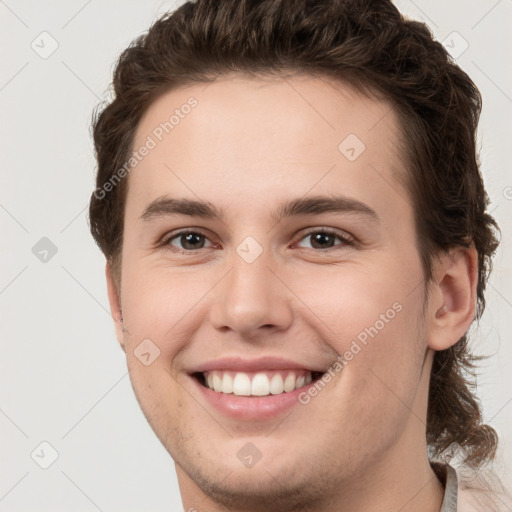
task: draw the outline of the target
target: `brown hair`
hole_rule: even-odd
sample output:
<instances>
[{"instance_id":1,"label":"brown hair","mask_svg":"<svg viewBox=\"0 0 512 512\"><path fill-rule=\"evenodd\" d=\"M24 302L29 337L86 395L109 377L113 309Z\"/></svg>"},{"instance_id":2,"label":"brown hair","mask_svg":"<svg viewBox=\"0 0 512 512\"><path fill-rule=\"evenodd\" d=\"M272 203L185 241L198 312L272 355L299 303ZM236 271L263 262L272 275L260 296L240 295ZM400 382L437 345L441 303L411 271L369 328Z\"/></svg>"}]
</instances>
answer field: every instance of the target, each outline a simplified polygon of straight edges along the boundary
<instances>
[{"instance_id":1,"label":"brown hair","mask_svg":"<svg viewBox=\"0 0 512 512\"><path fill-rule=\"evenodd\" d=\"M498 245L498 225L486 211L488 203L476 155L475 134L481 108L481 97L474 83L451 59L442 45L434 40L428 28L420 22L405 20L390 0L199 0L187 3L156 21L147 33L139 37L121 54L114 73L114 100L93 115L93 131L98 167L96 189L90 203L91 232L113 268L119 284L124 208L128 181L124 178L106 194L97 194L129 159L138 122L151 103L163 92L189 83L214 81L217 76L235 73L284 76L288 72L331 77L389 101L399 116L403 135L403 155L409 170L406 184L414 206L418 248L422 261L426 284L431 278L431 261L436 252L474 243L478 254L477 320L485 308L484 291L491 267L491 258ZM467 464L477 466L494 458L498 438L493 428L482 423L481 406L473 391L476 363L481 357L471 354L466 334L453 346L435 354L430 383L426 436L433 460L452 443L458 443L468 453Z\"/></svg>"}]
</instances>

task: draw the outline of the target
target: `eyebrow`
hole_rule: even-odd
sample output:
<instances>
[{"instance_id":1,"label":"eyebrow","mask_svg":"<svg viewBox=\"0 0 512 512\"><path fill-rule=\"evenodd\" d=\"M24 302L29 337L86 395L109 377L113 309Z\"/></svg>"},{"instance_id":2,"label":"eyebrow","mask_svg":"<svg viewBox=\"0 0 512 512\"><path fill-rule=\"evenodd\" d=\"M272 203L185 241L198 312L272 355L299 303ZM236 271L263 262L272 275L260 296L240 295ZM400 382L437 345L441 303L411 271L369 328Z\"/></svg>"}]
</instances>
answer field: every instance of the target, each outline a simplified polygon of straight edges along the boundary
<instances>
[{"instance_id":1,"label":"eyebrow","mask_svg":"<svg viewBox=\"0 0 512 512\"><path fill-rule=\"evenodd\" d=\"M276 223L280 222L284 218L303 215L319 215L325 213L345 213L362 215L375 221L379 220L377 213L367 205L355 199L343 196L312 196L305 198L298 198L281 204L271 215L271 219ZM222 220L225 218L224 210L219 209L209 202L182 198L175 198L163 196L150 203L141 214L141 219L147 221L157 218L178 215L183 215Z\"/></svg>"}]
</instances>

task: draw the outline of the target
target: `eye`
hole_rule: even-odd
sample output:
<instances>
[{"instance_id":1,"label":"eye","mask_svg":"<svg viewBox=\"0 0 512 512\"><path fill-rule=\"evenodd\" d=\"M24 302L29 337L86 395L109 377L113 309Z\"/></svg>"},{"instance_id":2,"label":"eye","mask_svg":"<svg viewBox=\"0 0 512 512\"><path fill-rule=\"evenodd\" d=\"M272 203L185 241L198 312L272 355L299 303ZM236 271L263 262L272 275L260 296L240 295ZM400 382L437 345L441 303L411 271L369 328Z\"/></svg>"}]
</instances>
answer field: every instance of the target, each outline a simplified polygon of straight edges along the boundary
<instances>
[{"instance_id":1,"label":"eye","mask_svg":"<svg viewBox=\"0 0 512 512\"><path fill-rule=\"evenodd\" d=\"M206 235L198 231L184 230L166 238L162 241L161 246L168 247L175 252L188 253L193 253L201 249L214 246L214 244L210 241ZM303 241L310 240L310 248L314 249L327 250L334 249L339 246L349 246L354 244L354 240L348 235L343 235L335 231L324 228L317 228L305 234L297 245L301 247L309 248ZM342 243L336 243L337 240Z\"/></svg>"},{"instance_id":2,"label":"eye","mask_svg":"<svg viewBox=\"0 0 512 512\"><path fill-rule=\"evenodd\" d=\"M169 246L176 249L179 252L192 252L204 248L207 241L210 243L210 247L213 245L204 234L196 231L183 231L173 235L162 242L162 246Z\"/></svg>"},{"instance_id":3,"label":"eye","mask_svg":"<svg viewBox=\"0 0 512 512\"><path fill-rule=\"evenodd\" d=\"M342 235L332 230L321 228L323 229L310 230L301 240L298 245L301 247L308 247L301 244L302 240L310 239L311 248L316 249L331 249L337 246L342 246L353 245L353 239L347 235ZM341 241L341 244L335 244L336 239Z\"/></svg>"}]
</instances>

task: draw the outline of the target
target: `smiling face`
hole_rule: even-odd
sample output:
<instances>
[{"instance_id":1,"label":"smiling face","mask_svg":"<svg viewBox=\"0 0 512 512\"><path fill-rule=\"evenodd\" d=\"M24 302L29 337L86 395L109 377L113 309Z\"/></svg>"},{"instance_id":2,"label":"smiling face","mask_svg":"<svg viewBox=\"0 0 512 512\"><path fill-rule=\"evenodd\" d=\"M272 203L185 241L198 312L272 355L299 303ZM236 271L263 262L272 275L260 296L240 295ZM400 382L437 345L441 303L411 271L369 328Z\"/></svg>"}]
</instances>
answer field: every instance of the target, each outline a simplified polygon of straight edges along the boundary
<instances>
[{"instance_id":1,"label":"smiling face","mask_svg":"<svg viewBox=\"0 0 512 512\"><path fill-rule=\"evenodd\" d=\"M125 215L120 298L125 329L117 334L125 349L133 388L149 423L176 463L182 493L192 508L212 500L257 510L271 504L290 511L300 502L325 503L342 494L347 505L393 485L400 467L418 467L418 459L426 463L425 422L428 382L432 351L427 350L426 329L422 313L425 297L421 262L415 243L413 207L398 177L405 172L398 148L398 120L388 104L361 96L346 86L304 76L286 80L252 79L236 76L205 84L192 85L168 92L151 105L137 128L134 149L148 143L148 135L156 144L130 173ZM161 126L178 109L173 128L163 132ZM116 296L109 276L111 304L116 311ZM198 102L193 108L183 108L191 96ZM401 478L406 486L409 476L406 468ZM380 481L374 492L367 483Z\"/></svg>"}]
</instances>

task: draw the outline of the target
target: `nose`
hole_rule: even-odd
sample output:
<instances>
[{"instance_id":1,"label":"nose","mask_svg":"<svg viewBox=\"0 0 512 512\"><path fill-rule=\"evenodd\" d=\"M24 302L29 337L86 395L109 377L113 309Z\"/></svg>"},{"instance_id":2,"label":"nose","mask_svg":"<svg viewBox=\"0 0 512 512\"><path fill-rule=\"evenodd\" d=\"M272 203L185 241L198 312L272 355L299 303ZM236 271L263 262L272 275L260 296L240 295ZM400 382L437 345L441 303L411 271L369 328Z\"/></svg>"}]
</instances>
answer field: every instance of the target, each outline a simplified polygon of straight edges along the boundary
<instances>
[{"instance_id":1,"label":"nose","mask_svg":"<svg viewBox=\"0 0 512 512\"><path fill-rule=\"evenodd\" d=\"M252 263L246 261L235 252L233 256L233 263L232 268L216 287L210 311L210 321L215 328L222 331L232 331L236 333L238 338L254 340L261 335L267 335L273 331L282 331L287 329L291 324L293 318L292 303L293 295L287 287L279 277L279 269L270 261L272 256L264 252Z\"/></svg>"}]
</instances>

